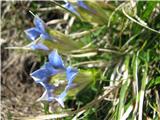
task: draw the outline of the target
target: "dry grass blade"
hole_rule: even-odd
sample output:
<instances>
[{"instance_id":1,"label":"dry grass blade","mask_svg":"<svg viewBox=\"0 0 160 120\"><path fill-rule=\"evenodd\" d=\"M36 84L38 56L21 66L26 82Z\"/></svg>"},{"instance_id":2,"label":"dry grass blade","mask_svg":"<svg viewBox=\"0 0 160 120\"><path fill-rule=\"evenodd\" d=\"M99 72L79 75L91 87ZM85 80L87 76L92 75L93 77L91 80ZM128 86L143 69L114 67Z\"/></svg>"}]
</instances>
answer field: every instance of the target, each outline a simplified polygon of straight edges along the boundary
<instances>
[{"instance_id":1,"label":"dry grass blade","mask_svg":"<svg viewBox=\"0 0 160 120\"><path fill-rule=\"evenodd\" d=\"M31 118L27 117L29 118L24 118L21 120L45 120L54 119L63 118L69 116L67 113L62 113L64 114L58 114L46 115L42 115L35 117L29 117Z\"/></svg>"},{"instance_id":2,"label":"dry grass blade","mask_svg":"<svg viewBox=\"0 0 160 120\"><path fill-rule=\"evenodd\" d=\"M49 21L45 24L49 25L58 24L60 23L61 24L66 23L66 21L62 19L55 19L53 20Z\"/></svg>"}]
</instances>

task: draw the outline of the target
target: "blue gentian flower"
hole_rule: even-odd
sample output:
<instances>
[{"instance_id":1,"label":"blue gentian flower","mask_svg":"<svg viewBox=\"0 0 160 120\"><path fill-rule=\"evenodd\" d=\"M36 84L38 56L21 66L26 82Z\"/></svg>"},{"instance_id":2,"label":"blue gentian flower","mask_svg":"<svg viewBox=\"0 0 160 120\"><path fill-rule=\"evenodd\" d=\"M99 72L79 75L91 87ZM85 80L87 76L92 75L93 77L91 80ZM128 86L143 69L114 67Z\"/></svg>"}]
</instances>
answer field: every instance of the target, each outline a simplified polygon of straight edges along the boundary
<instances>
[{"instance_id":1,"label":"blue gentian flower","mask_svg":"<svg viewBox=\"0 0 160 120\"><path fill-rule=\"evenodd\" d=\"M67 95L67 91L65 89L59 96L55 97L55 99L63 108L64 106L64 102L63 102L66 95Z\"/></svg>"},{"instance_id":2,"label":"blue gentian flower","mask_svg":"<svg viewBox=\"0 0 160 120\"><path fill-rule=\"evenodd\" d=\"M77 0L77 4L81 7L87 10L91 10L90 9L82 0Z\"/></svg>"},{"instance_id":3,"label":"blue gentian flower","mask_svg":"<svg viewBox=\"0 0 160 120\"><path fill-rule=\"evenodd\" d=\"M66 0L65 0L66 4L63 6L70 11L78 16L81 16L79 14L71 3Z\"/></svg>"},{"instance_id":4,"label":"blue gentian flower","mask_svg":"<svg viewBox=\"0 0 160 120\"><path fill-rule=\"evenodd\" d=\"M71 85L73 80L77 73L77 69L75 69L70 66L68 68L67 66L66 73L67 77L66 75L67 79L68 81L69 79L68 83L69 87Z\"/></svg>"},{"instance_id":5,"label":"blue gentian flower","mask_svg":"<svg viewBox=\"0 0 160 120\"><path fill-rule=\"evenodd\" d=\"M45 91L43 94L37 101L49 101L50 102L54 100L54 98L53 91L54 91L56 87L53 85L51 85L46 82L40 82L40 84L44 87Z\"/></svg>"},{"instance_id":6,"label":"blue gentian flower","mask_svg":"<svg viewBox=\"0 0 160 120\"><path fill-rule=\"evenodd\" d=\"M77 2L78 6L79 6L85 9L86 10L90 11L94 13L96 13L95 10L93 10L86 5L83 0L77 0Z\"/></svg>"},{"instance_id":7,"label":"blue gentian flower","mask_svg":"<svg viewBox=\"0 0 160 120\"><path fill-rule=\"evenodd\" d=\"M56 100L63 108L64 106L64 102L63 104L64 99L67 94L67 92L73 85L73 81L75 77L77 74L78 70L70 66L66 68L61 57L62 56L59 56L57 51L53 51L48 55L49 62L47 62L39 69L32 73L31 72L31 76L35 81L35 82L40 84L44 87L45 91L41 97L37 100L42 100L51 101ZM58 96L54 95L53 96L53 92L57 86L52 85L48 83L49 79L55 75L59 74L63 74L64 72L66 75L67 84L63 92L59 95Z\"/></svg>"},{"instance_id":8,"label":"blue gentian flower","mask_svg":"<svg viewBox=\"0 0 160 120\"><path fill-rule=\"evenodd\" d=\"M67 3L64 5L64 7L73 13L80 17L80 15L74 7L70 2L67 1L69 0L63 0ZM84 9L92 12L93 13L97 13L95 12L97 11L93 10L86 5L83 1L84 0L76 0L78 5L79 6Z\"/></svg>"},{"instance_id":9,"label":"blue gentian flower","mask_svg":"<svg viewBox=\"0 0 160 120\"><path fill-rule=\"evenodd\" d=\"M40 17L36 15L34 18L34 23L35 27L27 29L26 31L25 29L25 32L29 39L31 39L33 41L37 39L37 38L41 36L43 39L48 39L48 40L52 39L50 35L48 34L46 30L46 26L44 22L39 18Z\"/></svg>"},{"instance_id":10,"label":"blue gentian flower","mask_svg":"<svg viewBox=\"0 0 160 120\"><path fill-rule=\"evenodd\" d=\"M45 40L50 40L53 38L47 33L46 28L46 26L44 22L36 15L34 18L34 23L35 27L30 28L26 30L25 31L25 32L27 36L30 40L34 41L38 38L40 37ZM31 45L31 47L33 50L37 49L48 50L47 46L46 46L41 43L35 43Z\"/></svg>"},{"instance_id":11,"label":"blue gentian flower","mask_svg":"<svg viewBox=\"0 0 160 120\"><path fill-rule=\"evenodd\" d=\"M33 50L41 49L42 50L47 50L45 51L49 50L48 47L41 43L32 43L29 47Z\"/></svg>"}]
</instances>

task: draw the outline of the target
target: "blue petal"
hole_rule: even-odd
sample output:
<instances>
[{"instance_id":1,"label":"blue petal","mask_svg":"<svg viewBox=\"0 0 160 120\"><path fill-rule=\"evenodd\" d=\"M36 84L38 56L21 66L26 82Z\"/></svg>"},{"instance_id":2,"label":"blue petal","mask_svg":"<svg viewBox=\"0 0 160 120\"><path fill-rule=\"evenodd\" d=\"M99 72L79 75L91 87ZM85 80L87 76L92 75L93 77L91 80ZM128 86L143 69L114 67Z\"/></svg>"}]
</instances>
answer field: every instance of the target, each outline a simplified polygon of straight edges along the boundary
<instances>
[{"instance_id":1,"label":"blue petal","mask_svg":"<svg viewBox=\"0 0 160 120\"><path fill-rule=\"evenodd\" d=\"M60 99L64 100L65 96L66 98L67 92L65 91L63 91L59 96Z\"/></svg>"},{"instance_id":2,"label":"blue petal","mask_svg":"<svg viewBox=\"0 0 160 120\"><path fill-rule=\"evenodd\" d=\"M66 95L67 95L66 91L63 91L59 96L54 99L64 108L64 102L63 102Z\"/></svg>"},{"instance_id":3,"label":"blue petal","mask_svg":"<svg viewBox=\"0 0 160 120\"><path fill-rule=\"evenodd\" d=\"M61 71L56 69L52 66L53 65L48 62L46 62L43 67L44 68L48 70L51 74L52 76L57 74Z\"/></svg>"},{"instance_id":4,"label":"blue petal","mask_svg":"<svg viewBox=\"0 0 160 120\"><path fill-rule=\"evenodd\" d=\"M34 23L36 27L40 32L41 30L41 33L45 33L45 22L44 24L43 20L40 19L39 16L36 15L34 19Z\"/></svg>"},{"instance_id":5,"label":"blue petal","mask_svg":"<svg viewBox=\"0 0 160 120\"><path fill-rule=\"evenodd\" d=\"M68 84L65 88L66 92L67 91L71 88L75 88L77 85L78 84L70 83L72 84Z\"/></svg>"},{"instance_id":6,"label":"blue petal","mask_svg":"<svg viewBox=\"0 0 160 120\"><path fill-rule=\"evenodd\" d=\"M50 85L47 81L44 81L39 83L45 88L45 90L53 92L55 88L55 86L54 85Z\"/></svg>"},{"instance_id":7,"label":"blue petal","mask_svg":"<svg viewBox=\"0 0 160 120\"><path fill-rule=\"evenodd\" d=\"M36 43L38 44L33 44L31 45L31 49L36 50L38 49L43 50L49 50L47 46L46 46L41 43Z\"/></svg>"},{"instance_id":8,"label":"blue petal","mask_svg":"<svg viewBox=\"0 0 160 120\"><path fill-rule=\"evenodd\" d=\"M42 33L41 36L44 40L52 40L52 37L47 33Z\"/></svg>"},{"instance_id":9,"label":"blue petal","mask_svg":"<svg viewBox=\"0 0 160 120\"><path fill-rule=\"evenodd\" d=\"M42 68L40 69L39 69L35 71L32 73L31 72L31 77L36 81L34 82L39 83L44 81L48 79L49 76L50 78L51 74L48 70L47 70L43 68Z\"/></svg>"},{"instance_id":10,"label":"blue petal","mask_svg":"<svg viewBox=\"0 0 160 120\"><path fill-rule=\"evenodd\" d=\"M85 1L79 0L77 0L78 5L83 8L94 13L96 13L96 11L88 7L84 2Z\"/></svg>"},{"instance_id":11,"label":"blue petal","mask_svg":"<svg viewBox=\"0 0 160 120\"><path fill-rule=\"evenodd\" d=\"M35 28L31 28L26 30L25 31L25 32L28 38L33 41L37 39L40 35L40 32Z\"/></svg>"},{"instance_id":12,"label":"blue petal","mask_svg":"<svg viewBox=\"0 0 160 120\"><path fill-rule=\"evenodd\" d=\"M50 102L54 100L54 97L52 91L49 91L45 90L45 92L43 94L37 101L49 101Z\"/></svg>"},{"instance_id":13,"label":"blue petal","mask_svg":"<svg viewBox=\"0 0 160 120\"><path fill-rule=\"evenodd\" d=\"M90 9L83 1L79 0L77 0L78 5L83 8L87 10L91 10Z\"/></svg>"},{"instance_id":14,"label":"blue petal","mask_svg":"<svg viewBox=\"0 0 160 120\"><path fill-rule=\"evenodd\" d=\"M73 69L71 66L67 67L66 74L66 76L68 81L68 85L71 85L73 80L77 74L78 72L78 70L77 69Z\"/></svg>"},{"instance_id":15,"label":"blue petal","mask_svg":"<svg viewBox=\"0 0 160 120\"><path fill-rule=\"evenodd\" d=\"M73 13L79 16L79 14L71 3L67 2L64 6L64 7Z\"/></svg>"},{"instance_id":16,"label":"blue petal","mask_svg":"<svg viewBox=\"0 0 160 120\"><path fill-rule=\"evenodd\" d=\"M57 51L52 51L49 55L49 63L53 65L53 67L57 68L58 69L64 69L65 68L64 65L62 58L58 55Z\"/></svg>"}]
</instances>

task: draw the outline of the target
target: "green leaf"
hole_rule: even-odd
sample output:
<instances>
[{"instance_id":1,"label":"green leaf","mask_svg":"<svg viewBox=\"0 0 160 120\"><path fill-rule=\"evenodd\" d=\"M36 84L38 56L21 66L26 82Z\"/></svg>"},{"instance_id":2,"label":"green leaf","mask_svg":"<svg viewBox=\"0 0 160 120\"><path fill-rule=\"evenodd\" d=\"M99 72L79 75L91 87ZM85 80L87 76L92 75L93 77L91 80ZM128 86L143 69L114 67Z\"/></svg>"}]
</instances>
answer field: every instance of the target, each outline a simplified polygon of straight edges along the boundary
<instances>
[{"instance_id":1,"label":"green leaf","mask_svg":"<svg viewBox=\"0 0 160 120\"><path fill-rule=\"evenodd\" d=\"M153 10L155 7L157 3L156 1L147 1L146 8L143 13L142 18L142 19L147 20L148 20L148 19L153 11Z\"/></svg>"},{"instance_id":2,"label":"green leaf","mask_svg":"<svg viewBox=\"0 0 160 120\"><path fill-rule=\"evenodd\" d=\"M81 48L82 47L82 43L81 42L77 42L73 41L70 37L56 30L48 29L47 29L49 33L54 39L55 40L44 40L42 41L44 45L45 45L51 50L58 49L59 52L65 54L69 53L73 50L76 50Z\"/></svg>"},{"instance_id":3,"label":"green leaf","mask_svg":"<svg viewBox=\"0 0 160 120\"><path fill-rule=\"evenodd\" d=\"M145 88L149 89L153 88L155 86L160 85L160 76L158 77L154 78L156 79L151 79L147 85L147 87Z\"/></svg>"}]
</instances>

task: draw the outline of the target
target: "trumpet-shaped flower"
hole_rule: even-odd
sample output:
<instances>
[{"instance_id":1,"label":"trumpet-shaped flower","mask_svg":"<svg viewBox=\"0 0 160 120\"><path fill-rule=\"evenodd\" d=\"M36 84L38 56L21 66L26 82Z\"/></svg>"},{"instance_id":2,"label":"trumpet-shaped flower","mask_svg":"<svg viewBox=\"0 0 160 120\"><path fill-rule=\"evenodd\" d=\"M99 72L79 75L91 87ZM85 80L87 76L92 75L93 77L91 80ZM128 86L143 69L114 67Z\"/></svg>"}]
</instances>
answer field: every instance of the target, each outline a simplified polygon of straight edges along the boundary
<instances>
[{"instance_id":1,"label":"trumpet-shaped flower","mask_svg":"<svg viewBox=\"0 0 160 120\"><path fill-rule=\"evenodd\" d=\"M42 21L37 15L34 17L34 23L35 27L30 28L26 30L25 31L25 32L27 36L30 40L34 41L38 38L40 37L45 40L50 40L53 38L47 33L46 28L46 26L44 22L43 23L43 19ZM47 46L46 46L41 43L35 43L31 45L31 47L33 50L38 49L48 50Z\"/></svg>"},{"instance_id":2,"label":"trumpet-shaped flower","mask_svg":"<svg viewBox=\"0 0 160 120\"><path fill-rule=\"evenodd\" d=\"M96 13L96 11L92 9L85 4L83 0L77 0L77 2L78 6L79 6L84 9L92 12L92 13Z\"/></svg>"},{"instance_id":3,"label":"trumpet-shaped flower","mask_svg":"<svg viewBox=\"0 0 160 120\"><path fill-rule=\"evenodd\" d=\"M66 4L63 6L70 11L78 16L81 16L79 14L71 3L66 0L65 0Z\"/></svg>"},{"instance_id":4,"label":"trumpet-shaped flower","mask_svg":"<svg viewBox=\"0 0 160 120\"><path fill-rule=\"evenodd\" d=\"M56 87L53 85L51 85L46 82L40 82L40 83L44 88L45 90L43 94L37 101L49 101L50 102L54 100L54 98L53 94L52 94L54 90Z\"/></svg>"},{"instance_id":5,"label":"trumpet-shaped flower","mask_svg":"<svg viewBox=\"0 0 160 120\"><path fill-rule=\"evenodd\" d=\"M40 43L32 43L30 46L31 49L35 50L39 49L44 50L49 50L48 47L43 44L39 42Z\"/></svg>"},{"instance_id":6,"label":"trumpet-shaped flower","mask_svg":"<svg viewBox=\"0 0 160 120\"><path fill-rule=\"evenodd\" d=\"M78 6L79 6L87 10L91 10L90 9L82 0L77 0L77 2Z\"/></svg>"},{"instance_id":7,"label":"trumpet-shaped flower","mask_svg":"<svg viewBox=\"0 0 160 120\"><path fill-rule=\"evenodd\" d=\"M64 99L67 94L67 92L72 85L74 79L77 74L78 70L70 66L66 68L61 57L61 56L58 55L57 51L53 51L48 55L49 62L46 62L41 68L36 71L32 73L31 72L31 77L36 81L34 82L39 83L44 87L45 91L41 97L37 100L42 100L51 101L56 100L63 108L64 106L64 102L63 104ZM53 91L54 91L56 87L53 85L49 84L49 79L55 75L59 74L63 74L64 72L66 75L67 84L63 91L59 96L53 95Z\"/></svg>"},{"instance_id":8,"label":"trumpet-shaped flower","mask_svg":"<svg viewBox=\"0 0 160 120\"><path fill-rule=\"evenodd\" d=\"M73 6L70 2L67 1L69 0L65 0L64 1L66 4L65 3L64 7L73 13L80 17L81 16L78 12L76 8L75 10L74 4ZM93 13L96 13L96 11L91 9L91 8L86 5L83 0L74 0L78 2L76 2L78 6Z\"/></svg>"},{"instance_id":9,"label":"trumpet-shaped flower","mask_svg":"<svg viewBox=\"0 0 160 120\"><path fill-rule=\"evenodd\" d=\"M46 26L44 22L43 23L43 19L42 21L37 15L34 17L34 23L35 27L30 28L26 30L25 31L25 32L29 39L33 41L37 39L37 38L41 36L43 39L48 39L48 40L52 39L50 35L48 34L46 30Z\"/></svg>"}]
</instances>

